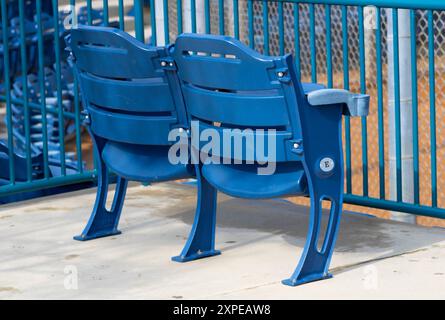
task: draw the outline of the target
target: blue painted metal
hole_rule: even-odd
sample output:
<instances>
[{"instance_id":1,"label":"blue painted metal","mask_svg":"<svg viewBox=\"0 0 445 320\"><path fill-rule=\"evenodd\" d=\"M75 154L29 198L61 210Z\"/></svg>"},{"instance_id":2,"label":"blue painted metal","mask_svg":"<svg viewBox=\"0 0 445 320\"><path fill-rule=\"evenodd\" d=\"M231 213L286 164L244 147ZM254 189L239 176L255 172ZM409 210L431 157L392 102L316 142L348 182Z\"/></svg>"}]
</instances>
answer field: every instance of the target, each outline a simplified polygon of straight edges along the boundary
<instances>
[{"instance_id":1,"label":"blue painted metal","mask_svg":"<svg viewBox=\"0 0 445 320\"><path fill-rule=\"evenodd\" d=\"M239 39L239 5L238 0L233 0L233 8L234 26L234 37L237 39Z\"/></svg>"},{"instance_id":2,"label":"blue painted metal","mask_svg":"<svg viewBox=\"0 0 445 320\"><path fill-rule=\"evenodd\" d=\"M62 92L61 55L61 41L59 31L59 27L60 27L58 19L55 19L54 24L54 33L55 63L54 63L56 75L56 94L57 100L58 120L60 128L64 128L65 126L64 109L62 103ZM59 147L60 153L61 171L62 175L66 175L66 168L65 145L65 130L59 130ZM53 16L56 17L58 16L58 0L53 0ZM88 23L91 24L91 11L88 6Z\"/></svg>"},{"instance_id":3,"label":"blue painted metal","mask_svg":"<svg viewBox=\"0 0 445 320\"><path fill-rule=\"evenodd\" d=\"M219 33L222 35L226 34L225 33L225 22L224 15L225 17L224 10L224 0L218 0L218 7L219 25Z\"/></svg>"},{"instance_id":4,"label":"blue painted metal","mask_svg":"<svg viewBox=\"0 0 445 320\"><path fill-rule=\"evenodd\" d=\"M119 0L118 5L119 24L119 28L122 30L125 30L125 26L124 9L124 2L123 0Z\"/></svg>"},{"instance_id":5,"label":"blue painted metal","mask_svg":"<svg viewBox=\"0 0 445 320\"><path fill-rule=\"evenodd\" d=\"M377 74L376 78L377 82L378 123L378 130L379 152L379 199L385 199L385 154L384 121L383 79L382 56L382 32L381 9L377 8L376 17L376 70Z\"/></svg>"},{"instance_id":6,"label":"blue painted metal","mask_svg":"<svg viewBox=\"0 0 445 320\"><path fill-rule=\"evenodd\" d=\"M27 71L27 53L26 40L27 28L25 19L25 7L24 0L19 0L19 14L20 46L20 53L22 78L23 92L24 92L23 97L24 104L23 105L24 114L23 121L25 133L25 140L26 164L27 180L29 183L32 179L32 166L31 153L30 130L30 117L28 105L28 91L26 77Z\"/></svg>"},{"instance_id":7,"label":"blue painted metal","mask_svg":"<svg viewBox=\"0 0 445 320\"><path fill-rule=\"evenodd\" d=\"M155 2L154 0L150 0L150 6L151 10L150 11L151 31L151 44L152 46L156 46L157 42L157 29L155 13Z\"/></svg>"},{"instance_id":8,"label":"blue painted metal","mask_svg":"<svg viewBox=\"0 0 445 320\"><path fill-rule=\"evenodd\" d=\"M419 125L418 114L419 102L419 98L417 85L413 85L412 88L412 93L413 105L412 110L413 132L413 162L414 190L414 203L419 205L420 201L420 194L419 187L420 183L419 174L419 130L418 132ZM411 46L412 82L414 84L418 84L417 67L417 35L416 37L417 30L417 26L416 11L411 9L410 16Z\"/></svg>"},{"instance_id":9,"label":"blue painted metal","mask_svg":"<svg viewBox=\"0 0 445 320\"><path fill-rule=\"evenodd\" d=\"M197 207L195 215L195 219L188 239L180 255L171 258L172 260L178 262L187 262L202 258L214 256L221 254L220 250L215 250L215 235L216 219L217 197L217 189L211 185L202 173L202 165L196 165L195 167L198 186L198 194Z\"/></svg>"},{"instance_id":10,"label":"blue painted metal","mask_svg":"<svg viewBox=\"0 0 445 320\"><path fill-rule=\"evenodd\" d=\"M207 241L213 250L215 223L216 189L234 197L249 198L270 198L291 195L303 196L309 195L311 199L311 208L309 232L302 257L293 275L282 283L293 286L330 277L328 268L337 235L341 212L343 195L343 162L341 133L342 113L350 113L345 103L311 105L306 97L321 87L312 85L305 91L297 76L292 55L271 57L260 54L233 38L222 36L183 34L177 38L173 55L181 83L186 108L191 119L200 122L200 127L217 130L254 128L264 130L263 135L286 140L276 142L277 158L249 158L245 149L253 147L245 144L241 155L224 154L225 163L222 155L213 150L212 156L219 157L221 164L203 162L196 170L206 184L207 191L212 194L211 200L204 201L212 208L205 215L198 211L188 241L180 257L174 260L187 261L206 256L196 251L196 245ZM331 201L331 212L326 235L321 249L317 249L322 215L321 203L324 199ZM276 171L269 175L257 174L263 160L276 162ZM336 101L338 92L330 89L325 95L316 94L313 100L322 101L329 96L331 101ZM323 158L330 158L334 165L327 174L321 168ZM204 55L194 55L189 52L207 53ZM221 125L214 126L215 121Z\"/></svg>"},{"instance_id":11,"label":"blue painted metal","mask_svg":"<svg viewBox=\"0 0 445 320\"><path fill-rule=\"evenodd\" d=\"M249 42L249 46L254 49L255 45L254 26L253 7L253 0L248 0L248 4L247 2L248 8L248 28Z\"/></svg>"},{"instance_id":12,"label":"blue painted metal","mask_svg":"<svg viewBox=\"0 0 445 320\"><path fill-rule=\"evenodd\" d=\"M184 107L179 94L174 94L179 88L172 71L168 69L171 63L168 58L168 48L148 46L118 29L102 27L80 27L72 30L70 42L76 74L82 91L83 102L86 107L88 127L93 140L98 164L98 188L95 206L87 226L80 236L75 237L76 240L88 240L120 233L117 228L125 196L127 181L132 180L148 183L172 180L191 177L194 171L187 164L173 165L168 161L168 150L172 143L168 139L168 132L174 128L187 128L187 120ZM105 208L108 189L108 170L117 174L118 178L114 200L110 211Z\"/></svg>"},{"instance_id":13,"label":"blue painted metal","mask_svg":"<svg viewBox=\"0 0 445 320\"><path fill-rule=\"evenodd\" d=\"M403 201L402 186L402 175L401 136L401 119L400 82L400 76L399 53L399 42L394 40L394 77L395 115L394 119L396 143L396 169L397 201L401 202ZM394 39L398 39L398 30L399 26L398 21L398 9L392 9L393 29L393 33Z\"/></svg>"},{"instance_id":14,"label":"blue painted metal","mask_svg":"<svg viewBox=\"0 0 445 320\"><path fill-rule=\"evenodd\" d=\"M332 35L331 14L331 6L327 5L325 9L325 13L326 33L326 51L327 83L327 87L332 89L333 85L333 76L332 55Z\"/></svg>"},{"instance_id":15,"label":"blue painted metal","mask_svg":"<svg viewBox=\"0 0 445 320\"><path fill-rule=\"evenodd\" d=\"M294 25L295 45L295 53L296 59L295 57L296 63L295 61L297 75L300 79L301 77L301 61L300 40L300 13L299 6L298 4L294 4Z\"/></svg>"},{"instance_id":16,"label":"blue painted metal","mask_svg":"<svg viewBox=\"0 0 445 320\"><path fill-rule=\"evenodd\" d=\"M436 80L435 59L435 55L434 14L431 9L428 13L428 50L429 72L429 86L430 108L430 125L431 165L431 189L432 193L431 198L431 202L433 207L437 207L437 149L436 151L437 146L436 117Z\"/></svg>"},{"instance_id":17,"label":"blue painted metal","mask_svg":"<svg viewBox=\"0 0 445 320\"><path fill-rule=\"evenodd\" d=\"M177 26L178 34L181 34L183 30L183 26L182 9L182 0L177 0Z\"/></svg>"},{"instance_id":18,"label":"blue painted metal","mask_svg":"<svg viewBox=\"0 0 445 320\"><path fill-rule=\"evenodd\" d=\"M143 42L145 41L144 28L144 13L143 8L144 4L142 0L134 0L135 20L135 27L136 37L139 41Z\"/></svg>"},{"instance_id":19,"label":"blue painted metal","mask_svg":"<svg viewBox=\"0 0 445 320\"><path fill-rule=\"evenodd\" d=\"M359 44L360 66L360 89L362 94L366 94L367 89L366 78L366 62L365 47L364 24L364 16L363 7L358 7L359 23ZM366 117L362 117L361 121L362 131L361 129L362 140L362 158L363 192L363 196L368 196L368 153L367 130L367 121Z\"/></svg>"},{"instance_id":20,"label":"blue painted metal","mask_svg":"<svg viewBox=\"0 0 445 320\"><path fill-rule=\"evenodd\" d=\"M311 81L315 83L316 81L317 83L317 54L316 39L316 35L315 28L316 30L315 21L315 8L314 4L310 4L309 6L310 24L310 42L311 64Z\"/></svg>"},{"instance_id":21,"label":"blue painted metal","mask_svg":"<svg viewBox=\"0 0 445 320\"><path fill-rule=\"evenodd\" d=\"M279 53L280 55L284 55L285 54L285 50L284 31L285 27L284 26L284 21L283 12L284 12L282 3L279 3L278 6L278 13L279 19L278 17L279 33Z\"/></svg>"},{"instance_id":22,"label":"blue painted metal","mask_svg":"<svg viewBox=\"0 0 445 320\"><path fill-rule=\"evenodd\" d=\"M343 85L344 89L349 90L350 85L349 68L349 55L348 32L348 6L342 6L342 37L343 59ZM346 193L351 194L352 192L352 172L351 149L351 126L349 118L345 118L345 153L346 175Z\"/></svg>"},{"instance_id":23,"label":"blue painted metal","mask_svg":"<svg viewBox=\"0 0 445 320\"><path fill-rule=\"evenodd\" d=\"M191 2L191 28L193 33L197 32L197 26L196 9L196 0L190 0Z\"/></svg>"},{"instance_id":24,"label":"blue painted metal","mask_svg":"<svg viewBox=\"0 0 445 320\"><path fill-rule=\"evenodd\" d=\"M270 54L269 45L269 16L268 1L263 1L262 5L263 7L263 31L264 37L263 35L264 47L264 54L268 55Z\"/></svg>"},{"instance_id":25,"label":"blue painted metal","mask_svg":"<svg viewBox=\"0 0 445 320\"><path fill-rule=\"evenodd\" d=\"M1 1L2 34L3 38L2 37L3 45L2 44L3 53L2 51L3 64L0 64L0 71L3 75L2 68L4 68L4 76L6 111L6 120L8 124L12 124L11 99L10 85L11 86L10 72L9 37L8 35L9 33L6 2L5 1ZM15 184L15 165L13 159L14 150L13 139L13 130L12 125L7 125L8 142L9 158L10 159L8 167L9 167L9 180L10 184Z\"/></svg>"}]
</instances>

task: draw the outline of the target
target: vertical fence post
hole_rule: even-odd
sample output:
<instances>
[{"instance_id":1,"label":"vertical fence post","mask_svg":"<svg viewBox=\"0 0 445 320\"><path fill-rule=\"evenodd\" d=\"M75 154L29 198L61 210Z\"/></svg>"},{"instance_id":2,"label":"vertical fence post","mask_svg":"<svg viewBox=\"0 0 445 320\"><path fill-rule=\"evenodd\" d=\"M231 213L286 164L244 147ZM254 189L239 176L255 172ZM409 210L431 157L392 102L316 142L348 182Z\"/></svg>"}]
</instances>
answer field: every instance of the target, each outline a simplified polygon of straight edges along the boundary
<instances>
[{"instance_id":1,"label":"vertical fence post","mask_svg":"<svg viewBox=\"0 0 445 320\"><path fill-rule=\"evenodd\" d=\"M194 1L190 0L188 1L184 1L183 6L183 12L184 32L190 32L205 33L206 28L205 23L205 5L204 0L196 0Z\"/></svg>"},{"instance_id":2,"label":"vertical fence post","mask_svg":"<svg viewBox=\"0 0 445 320\"><path fill-rule=\"evenodd\" d=\"M408 203L414 203L413 149L412 130L413 130L412 113L413 102L412 97L412 88L411 39L410 16L410 10L398 9L398 25L394 25L392 10L388 10L388 93L389 141L390 185L390 198L393 200L402 201ZM409 223L415 223L415 216L397 212L391 212L392 219ZM396 124L398 107L400 110L400 136L398 136ZM395 74L395 62L404 67L398 68L399 74ZM394 48L397 44L396 41L398 41L399 56L397 58ZM398 39L394 38L395 31L398 31ZM401 150L399 152L396 144L400 143ZM397 182L401 178L402 183ZM400 137L400 142L396 140ZM401 169L401 172L396 172Z\"/></svg>"},{"instance_id":3,"label":"vertical fence post","mask_svg":"<svg viewBox=\"0 0 445 320\"><path fill-rule=\"evenodd\" d=\"M28 69L27 62L26 37L25 26L25 4L24 0L20 0L18 3L19 8L20 30L20 58L22 78L23 98L24 119L25 143L26 160L27 174L27 180L30 182L32 178L31 146L30 135L31 134L30 127L30 112L28 94L28 90L27 73Z\"/></svg>"},{"instance_id":4,"label":"vertical fence post","mask_svg":"<svg viewBox=\"0 0 445 320\"><path fill-rule=\"evenodd\" d=\"M44 176L46 179L49 178L48 139L48 132L46 102L45 82L44 61L44 43L43 39L42 16L42 0L36 0L36 20L37 26L38 48L38 71L40 90L40 99L42 123L42 144L44 164Z\"/></svg>"},{"instance_id":5,"label":"vertical fence post","mask_svg":"<svg viewBox=\"0 0 445 320\"><path fill-rule=\"evenodd\" d=\"M144 29L144 23L143 4L143 0L134 0L135 23L135 34L137 39L143 42L145 42Z\"/></svg>"},{"instance_id":6,"label":"vertical fence post","mask_svg":"<svg viewBox=\"0 0 445 320\"><path fill-rule=\"evenodd\" d=\"M109 13L108 0L103 0L103 14L104 26L108 26L109 22Z\"/></svg>"},{"instance_id":7,"label":"vertical fence post","mask_svg":"<svg viewBox=\"0 0 445 320\"><path fill-rule=\"evenodd\" d=\"M123 0L119 0L118 5L119 24L119 28L122 30L125 30L125 13L124 15L125 7L124 2Z\"/></svg>"},{"instance_id":8,"label":"vertical fence post","mask_svg":"<svg viewBox=\"0 0 445 320\"><path fill-rule=\"evenodd\" d=\"M6 111L7 132L7 136L9 153L9 166L10 184L13 185L15 184L15 174L14 151L12 119L11 96L11 86L10 71L9 42L8 44L9 36L9 29L7 15L7 5L6 0L1 0L1 23L3 31L3 61L0 61L0 63L3 63L4 72L3 76L4 80Z\"/></svg>"}]
</instances>

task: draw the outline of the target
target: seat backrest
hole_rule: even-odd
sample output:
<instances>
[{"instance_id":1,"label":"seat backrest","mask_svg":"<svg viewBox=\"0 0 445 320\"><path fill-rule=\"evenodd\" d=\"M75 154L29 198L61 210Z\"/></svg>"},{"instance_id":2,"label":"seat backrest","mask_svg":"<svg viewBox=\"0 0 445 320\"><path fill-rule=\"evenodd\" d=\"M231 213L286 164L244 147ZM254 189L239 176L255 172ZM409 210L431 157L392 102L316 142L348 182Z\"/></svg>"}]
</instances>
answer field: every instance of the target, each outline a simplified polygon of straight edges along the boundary
<instances>
[{"instance_id":1,"label":"seat backrest","mask_svg":"<svg viewBox=\"0 0 445 320\"><path fill-rule=\"evenodd\" d=\"M183 34L177 38L173 55L181 82L186 109L192 120L200 120L200 130L212 128L221 132L226 128L235 129L264 129L268 136L267 129L274 129L276 137L276 162L298 161L299 156L291 152L289 147L294 142L302 138L298 112L298 103L304 103L303 91L300 83L293 85L288 85L291 80L290 73L294 72L292 59L290 55L279 57L263 56L235 39L226 36ZM268 159L252 159L245 152L237 156L232 151L231 158L235 160L259 160L263 161ZM268 138L264 140L266 151ZM220 150L224 150L221 142Z\"/></svg>"},{"instance_id":2,"label":"seat backrest","mask_svg":"<svg viewBox=\"0 0 445 320\"><path fill-rule=\"evenodd\" d=\"M183 127L187 125L187 118L181 96L173 93L178 85L174 74L169 75L161 64L168 56L168 48L162 47L153 47L144 44L124 32L114 28L82 26L71 31L70 45L75 61L76 72L79 79L83 97L92 121L91 128L94 133L104 138L119 142L149 145L167 145L172 143L168 141L168 134L171 129L177 127Z\"/></svg>"}]
</instances>

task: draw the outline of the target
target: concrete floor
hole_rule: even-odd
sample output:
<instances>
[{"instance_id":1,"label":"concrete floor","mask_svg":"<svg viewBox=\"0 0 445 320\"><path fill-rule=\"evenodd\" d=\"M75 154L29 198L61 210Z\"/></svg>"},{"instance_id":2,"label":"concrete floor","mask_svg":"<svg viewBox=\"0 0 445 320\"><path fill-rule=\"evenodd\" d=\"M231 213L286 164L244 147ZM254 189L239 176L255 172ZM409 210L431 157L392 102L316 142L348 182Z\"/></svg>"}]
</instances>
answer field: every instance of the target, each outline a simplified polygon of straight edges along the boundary
<instances>
[{"instance_id":1,"label":"concrete floor","mask_svg":"<svg viewBox=\"0 0 445 320\"><path fill-rule=\"evenodd\" d=\"M291 204L283 200L247 201L221 196L218 216L217 247L224 252L221 256L180 264L171 261L170 257L180 252L190 229L195 203L195 187L173 183L144 187L135 185L130 188L121 221L122 235L85 242L73 241L72 237L81 231L89 215L95 196L93 189L0 207L0 299L111 299L115 298L132 299L328 299L422 298L445 299L445 230L408 225L351 213L344 213L340 235L331 267L334 278L293 288L281 285L280 281L290 275L297 263L306 235L308 209Z\"/></svg>"}]
</instances>

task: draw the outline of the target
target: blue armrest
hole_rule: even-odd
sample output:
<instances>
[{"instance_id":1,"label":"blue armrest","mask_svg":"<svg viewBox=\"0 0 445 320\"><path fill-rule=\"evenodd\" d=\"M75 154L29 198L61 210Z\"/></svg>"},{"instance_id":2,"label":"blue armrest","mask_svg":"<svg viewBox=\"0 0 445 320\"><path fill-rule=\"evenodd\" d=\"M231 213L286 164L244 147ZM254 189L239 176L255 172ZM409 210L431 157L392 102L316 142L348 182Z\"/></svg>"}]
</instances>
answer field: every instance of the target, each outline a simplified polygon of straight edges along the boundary
<instances>
[{"instance_id":1,"label":"blue armrest","mask_svg":"<svg viewBox=\"0 0 445 320\"><path fill-rule=\"evenodd\" d=\"M317 106L326 105L341 104L345 104L346 106L343 111L344 114L350 116L367 116L369 113L370 96L363 94L355 94L350 92L346 90L338 89L323 89L321 90L313 91L309 93L307 97L310 105Z\"/></svg>"}]
</instances>

